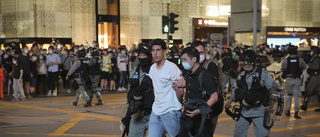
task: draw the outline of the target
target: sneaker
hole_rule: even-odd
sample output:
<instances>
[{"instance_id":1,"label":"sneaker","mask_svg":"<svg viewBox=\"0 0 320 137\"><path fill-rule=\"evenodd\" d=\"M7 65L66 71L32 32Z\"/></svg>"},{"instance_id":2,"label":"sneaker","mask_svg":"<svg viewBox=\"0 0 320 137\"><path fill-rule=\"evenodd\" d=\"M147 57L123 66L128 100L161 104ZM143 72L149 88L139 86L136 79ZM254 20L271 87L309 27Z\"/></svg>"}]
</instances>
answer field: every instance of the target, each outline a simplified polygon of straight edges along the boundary
<instances>
[{"instance_id":1,"label":"sneaker","mask_svg":"<svg viewBox=\"0 0 320 137\"><path fill-rule=\"evenodd\" d=\"M71 90L69 89L67 89L67 93L71 93Z\"/></svg>"},{"instance_id":2,"label":"sneaker","mask_svg":"<svg viewBox=\"0 0 320 137\"><path fill-rule=\"evenodd\" d=\"M26 98L24 97L19 98L22 100L26 100Z\"/></svg>"},{"instance_id":3,"label":"sneaker","mask_svg":"<svg viewBox=\"0 0 320 137\"><path fill-rule=\"evenodd\" d=\"M51 92L48 92L47 96L50 96L48 97L52 96L52 93Z\"/></svg>"},{"instance_id":4,"label":"sneaker","mask_svg":"<svg viewBox=\"0 0 320 137\"><path fill-rule=\"evenodd\" d=\"M117 91L122 91L122 88L119 87Z\"/></svg>"},{"instance_id":5,"label":"sneaker","mask_svg":"<svg viewBox=\"0 0 320 137\"><path fill-rule=\"evenodd\" d=\"M63 89L63 92L66 93L68 91L65 89Z\"/></svg>"},{"instance_id":6,"label":"sneaker","mask_svg":"<svg viewBox=\"0 0 320 137\"><path fill-rule=\"evenodd\" d=\"M127 89L123 87L122 90L122 91L126 91Z\"/></svg>"},{"instance_id":7,"label":"sneaker","mask_svg":"<svg viewBox=\"0 0 320 137\"><path fill-rule=\"evenodd\" d=\"M54 90L52 96L55 97L57 96L57 92L55 91Z\"/></svg>"},{"instance_id":8,"label":"sneaker","mask_svg":"<svg viewBox=\"0 0 320 137\"><path fill-rule=\"evenodd\" d=\"M320 112L320 108L316 109L313 111L317 112Z\"/></svg>"},{"instance_id":9,"label":"sneaker","mask_svg":"<svg viewBox=\"0 0 320 137\"><path fill-rule=\"evenodd\" d=\"M74 101L72 104L75 106L78 106L79 105L78 102Z\"/></svg>"},{"instance_id":10,"label":"sneaker","mask_svg":"<svg viewBox=\"0 0 320 137\"><path fill-rule=\"evenodd\" d=\"M19 99L14 98L10 101L19 101Z\"/></svg>"}]
</instances>

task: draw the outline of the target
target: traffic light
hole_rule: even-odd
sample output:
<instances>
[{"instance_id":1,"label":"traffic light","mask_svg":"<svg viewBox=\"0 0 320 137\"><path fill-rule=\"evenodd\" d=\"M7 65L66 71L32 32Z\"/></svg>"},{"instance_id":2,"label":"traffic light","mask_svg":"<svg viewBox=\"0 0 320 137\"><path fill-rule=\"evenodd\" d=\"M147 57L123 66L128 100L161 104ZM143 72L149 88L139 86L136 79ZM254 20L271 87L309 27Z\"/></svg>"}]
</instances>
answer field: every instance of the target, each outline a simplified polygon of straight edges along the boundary
<instances>
[{"instance_id":1,"label":"traffic light","mask_svg":"<svg viewBox=\"0 0 320 137\"><path fill-rule=\"evenodd\" d=\"M162 32L163 34L168 33L169 33L169 17L165 16L162 16Z\"/></svg>"},{"instance_id":2,"label":"traffic light","mask_svg":"<svg viewBox=\"0 0 320 137\"><path fill-rule=\"evenodd\" d=\"M175 33L173 32L177 30L180 28L176 28L175 25L176 24L180 23L177 21L175 21L175 17L176 18L180 16L178 14L170 13L170 33Z\"/></svg>"}]
</instances>

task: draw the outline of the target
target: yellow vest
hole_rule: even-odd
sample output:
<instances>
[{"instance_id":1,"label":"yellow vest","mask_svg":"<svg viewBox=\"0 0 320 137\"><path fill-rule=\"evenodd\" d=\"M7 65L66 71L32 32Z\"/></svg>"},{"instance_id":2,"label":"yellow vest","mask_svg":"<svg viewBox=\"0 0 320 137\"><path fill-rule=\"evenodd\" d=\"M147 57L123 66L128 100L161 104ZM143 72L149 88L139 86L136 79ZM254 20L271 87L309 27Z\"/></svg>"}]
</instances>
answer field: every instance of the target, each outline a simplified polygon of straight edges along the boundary
<instances>
[{"instance_id":1,"label":"yellow vest","mask_svg":"<svg viewBox=\"0 0 320 137\"><path fill-rule=\"evenodd\" d=\"M110 70L110 61L109 63L110 58L111 57L107 56L107 60L106 58L107 61L105 69L104 66L103 66L105 62L105 59L104 61L102 57L102 63L101 70L107 72L111 71Z\"/></svg>"}]
</instances>

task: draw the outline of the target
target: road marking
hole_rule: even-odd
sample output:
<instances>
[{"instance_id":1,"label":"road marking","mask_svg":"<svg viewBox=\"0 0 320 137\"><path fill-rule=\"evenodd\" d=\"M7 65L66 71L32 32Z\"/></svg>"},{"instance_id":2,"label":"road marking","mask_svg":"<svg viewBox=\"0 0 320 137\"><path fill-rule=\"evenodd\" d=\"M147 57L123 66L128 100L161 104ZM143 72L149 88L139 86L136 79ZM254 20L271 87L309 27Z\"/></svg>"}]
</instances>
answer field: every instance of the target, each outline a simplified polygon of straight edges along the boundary
<instances>
[{"instance_id":1,"label":"road marking","mask_svg":"<svg viewBox=\"0 0 320 137\"><path fill-rule=\"evenodd\" d=\"M0 118L4 118L19 119L71 119L69 118L62 118L52 117L54 118L46 117L23 117L9 116L0 116Z\"/></svg>"},{"instance_id":2,"label":"road marking","mask_svg":"<svg viewBox=\"0 0 320 137\"><path fill-rule=\"evenodd\" d=\"M83 117L84 119L84 116L78 116L78 117L70 119L70 121L66 123L58 129L54 131L54 133L49 134L51 135L62 135L71 128L75 126Z\"/></svg>"},{"instance_id":3,"label":"road marking","mask_svg":"<svg viewBox=\"0 0 320 137\"><path fill-rule=\"evenodd\" d=\"M81 137L79 136L88 137L119 137L119 135L102 135L86 134L62 134L60 135L54 134L38 133L25 133L9 132L3 132L4 134L8 134L23 135L38 135L53 136L70 136Z\"/></svg>"},{"instance_id":4,"label":"road marking","mask_svg":"<svg viewBox=\"0 0 320 137\"><path fill-rule=\"evenodd\" d=\"M291 130L301 129L306 128L319 127L320 125L320 123L316 123L316 124L303 125L299 126L288 127L282 128L271 129L271 132L281 132Z\"/></svg>"},{"instance_id":5,"label":"road marking","mask_svg":"<svg viewBox=\"0 0 320 137\"><path fill-rule=\"evenodd\" d=\"M37 109L42 110L55 111L59 112L66 113L74 115L83 116L93 117L100 118L104 120L111 121L120 121L120 118L117 118L108 116L104 116L91 114L81 113L73 111L60 109L52 108L46 108L40 107L30 106L18 104L4 103L0 103L1 104L15 106L24 108Z\"/></svg>"}]
</instances>

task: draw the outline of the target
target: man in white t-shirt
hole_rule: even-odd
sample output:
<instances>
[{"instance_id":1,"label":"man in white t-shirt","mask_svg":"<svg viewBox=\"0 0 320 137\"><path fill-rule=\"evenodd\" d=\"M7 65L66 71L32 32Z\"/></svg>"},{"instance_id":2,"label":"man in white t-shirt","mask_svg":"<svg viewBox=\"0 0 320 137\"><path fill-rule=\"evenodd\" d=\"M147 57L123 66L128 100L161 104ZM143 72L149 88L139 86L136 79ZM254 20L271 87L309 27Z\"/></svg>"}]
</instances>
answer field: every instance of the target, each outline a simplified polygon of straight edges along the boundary
<instances>
[{"instance_id":1,"label":"man in white t-shirt","mask_svg":"<svg viewBox=\"0 0 320 137\"><path fill-rule=\"evenodd\" d=\"M152 112L150 118L149 124L149 128L148 137L162 137L166 132L170 137L174 137L178 134L180 127L181 104L180 101L182 100L183 92L182 88L176 90L172 88L172 84L176 78L180 77L181 73L180 69L173 63L165 59L166 49L166 43L160 39L156 39L151 42L152 56L155 63L151 66L149 74L151 78L153 83L154 89L155 100L152 107Z\"/></svg>"}]
</instances>

